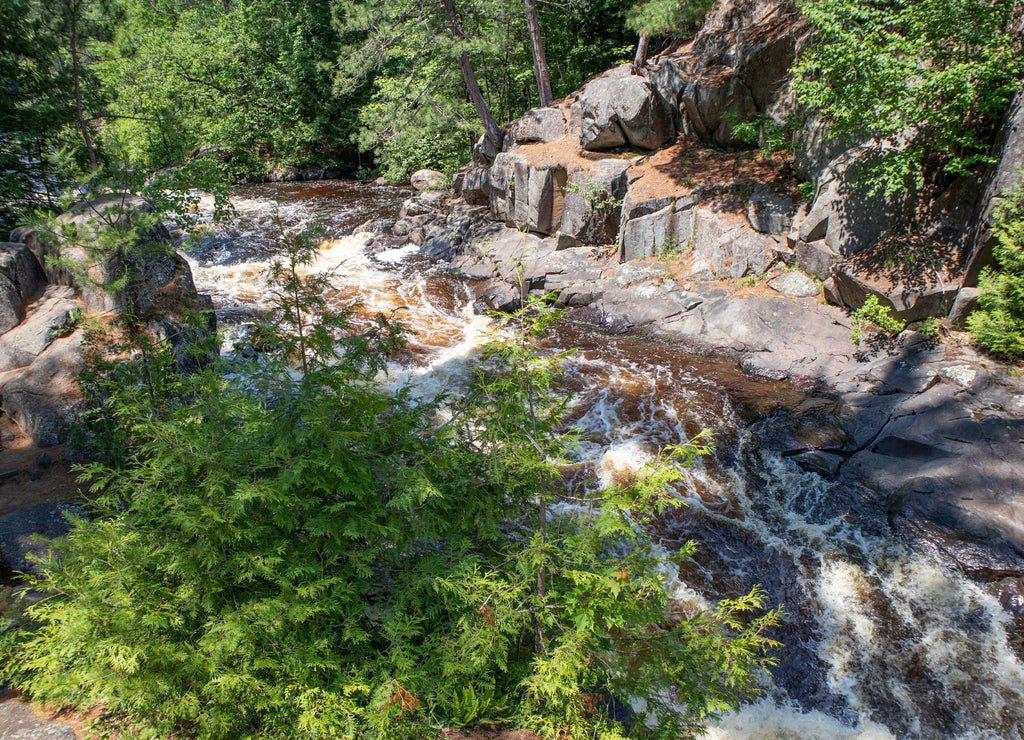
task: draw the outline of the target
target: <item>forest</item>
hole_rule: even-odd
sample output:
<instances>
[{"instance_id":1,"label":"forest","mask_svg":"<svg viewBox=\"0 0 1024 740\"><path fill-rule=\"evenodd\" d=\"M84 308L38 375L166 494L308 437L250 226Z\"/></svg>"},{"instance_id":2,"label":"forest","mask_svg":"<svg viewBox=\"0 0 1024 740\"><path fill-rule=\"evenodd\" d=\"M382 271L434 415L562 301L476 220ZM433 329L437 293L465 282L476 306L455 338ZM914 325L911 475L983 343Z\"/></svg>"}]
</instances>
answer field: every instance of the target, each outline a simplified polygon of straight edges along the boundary
<instances>
[{"instance_id":1,"label":"forest","mask_svg":"<svg viewBox=\"0 0 1024 740\"><path fill-rule=\"evenodd\" d=\"M571 477L582 436L561 383L569 352L551 352L545 343L565 314L556 292L533 296L517 262L518 308L493 317L501 331L483 346L468 389L427 399L380 385L413 339L397 312L365 319L359 303L340 308L326 300L332 285L313 269L328 234L322 227L286 228L275 213L278 250L264 265L265 303L250 325L250 354L220 358L208 315L188 304L188 352L156 336L131 272L151 258L183 262L159 229L176 216L195 222L199 188L224 206L230 189L287 172L404 184L417 169L453 175L475 156L494 163L511 121L572 93L609 68L629 64L634 76L657 54L680 50L702 26L714 0L118 0L0 0L0 230L25 224L87 256L43 265L90 281L99 262L122 270L101 285L122 314L109 322L76 314L54 336L82 336L81 407L68 443L83 451L76 467L88 508L25 584L45 596L0 634L3 680L39 702L98 714L102 736L168 738L438 738L456 728L527 730L546 740L691 737L761 693L786 649L788 608L749 581L701 611L682 610L673 601L664 573L690 567L699 543L664 552L655 533L662 518L685 505L673 489L716 443L705 431L660 448L633 478L599 490ZM913 201L882 240L887 268L912 265L938 205L999 163L1000 132L1024 79L1020 0L805 0L785 6L811 28L786 74L795 113L721 115L728 141L700 144L734 169L779 161L787 192L810 208L825 186L794 171L793 159L815 126L828 126L827 143L885 141L855 192L900 203ZM993 260L979 269L977 305L966 325L986 357L1011 365L1024 355L1024 194L1007 192L991 219ZM886 346L906 325L867 294L850 313L850 342ZM75 202L145 192L147 207L95 208L95 221L54 218ZM624 196L561 183L593 212L623 207ZM919 335L940 338L933 316L913 316ZM752 287L760 277L739 272L729 287ZM609 156L644 159L626 143ZM678 208L672 198L634 219Z\"/></svg>"}]
</instances>

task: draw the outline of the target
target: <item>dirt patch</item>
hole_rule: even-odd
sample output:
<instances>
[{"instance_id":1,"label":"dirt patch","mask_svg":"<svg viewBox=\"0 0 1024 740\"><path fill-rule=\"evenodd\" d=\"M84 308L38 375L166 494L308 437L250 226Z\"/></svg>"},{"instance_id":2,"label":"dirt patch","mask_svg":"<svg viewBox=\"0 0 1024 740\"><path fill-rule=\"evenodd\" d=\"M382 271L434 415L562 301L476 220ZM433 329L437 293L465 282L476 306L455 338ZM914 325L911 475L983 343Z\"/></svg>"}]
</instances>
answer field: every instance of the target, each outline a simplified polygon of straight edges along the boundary
<instances>
[{"instance_id":1,"label":"dirt patch","mask_svg":"<svg viewBox=\"0 0 1024 740\"><path fill-rule=\"evenodd\" d=\"M540 740L539 736L531 732L523 730L497 730L491 731L485 730L481 731L456 729L448 729L443 736L446 740Z\"/></svg>"},{"instance_id":2,"label":"dirt patch","mask_svg":"<svg viewBox=\"0 0 1024 740\"><path fill-rule=\"evenodd\" d=\"M702 145L689 138L680 137L674 144L647 157L630 169L630 176L635 179L631 187L631 197L635 202L666 196L684 196L699 190L712 193L741 189L748 184L751 190L754 184L761 183L772 184L776 190L787 192L795 189L792 177L792 157L777 155L763 157L755 152L722 152Z\"/></svg>"}]
</instances>

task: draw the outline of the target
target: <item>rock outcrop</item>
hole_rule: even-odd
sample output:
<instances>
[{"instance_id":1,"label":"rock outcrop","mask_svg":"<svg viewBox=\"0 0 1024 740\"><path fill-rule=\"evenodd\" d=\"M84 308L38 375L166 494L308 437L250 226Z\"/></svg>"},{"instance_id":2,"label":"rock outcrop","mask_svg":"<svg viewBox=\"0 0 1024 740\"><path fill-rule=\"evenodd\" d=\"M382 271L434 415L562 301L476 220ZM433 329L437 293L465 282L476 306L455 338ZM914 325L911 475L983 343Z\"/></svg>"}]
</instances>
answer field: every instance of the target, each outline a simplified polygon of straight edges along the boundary
<instances>
[{"instance_id":1,"label":"rock outcrop","mask_svg":"<svg viewBox=\"0 0 1024 740\"><path fill-rule=\"evenodd\" d=\"M968 293L957 303L960 290L974 286L979 269L992 258L987 229L997 200L1016 180L1024 145L1020 95L1010 114L998 148L1002 164L989 175L986 194L978 203L979 179L962 178L928 204L912 195L895 196L868 192L860 176L878 157L901 142L847 141L833 139L823 121L796 109L787 74L796 54L811 41L810 26L793 4L771 0L727 0L717 4L696 36L674 52L654 58L641 70L625 64L589 80L577 93L549 108L533 109L509 125L502 152L477 150L473 162L456 178L455 189L471 205L488 205L493 219L514 228L557 238L558 249L616 244L620 260L648 259L658 255L677 254L690 279L760 277L779 259L823 281L826 298L854 310L871 294L906 321L946 316L971 304ZM734 138L733 124L767 119L781 125L797 113L806 121L795 156L762 160L727 150L750 146ZM889 238L913 222L915 236L933 246L927 251ZM813 194L808 200L798 189L794 173L811 180ZM988 226L971 231L976 220ZM877 270L882 261L895 269Z\"/></svg>"},{"instance_id":2,"label":"rock outcrop","mask_svg":"<svg viewBox=\"0 0 1024 740\"><path fill-rule=\"evenodd\" d=\"M180 371L195 371L203 358L195 351L216 329L210 298L197 294L188 263L175 252L167 228L148 217L153 209L143 199L112 196L78 204L57 218L59 233L49 234L27 226L13 230L10 242L0 245L0 410L41 447L62 443L65 428L80 406L77 380L83 364L81 320L88 314L130 314L146 324L154 338L169 343ZM131 243L105 249L93 245L103 244L120 228ZM193 326L191 316L205 313L208 318L203 326ZM97 241L98 228L111 228L102 241Z\"/></svg>"}]
</instances>

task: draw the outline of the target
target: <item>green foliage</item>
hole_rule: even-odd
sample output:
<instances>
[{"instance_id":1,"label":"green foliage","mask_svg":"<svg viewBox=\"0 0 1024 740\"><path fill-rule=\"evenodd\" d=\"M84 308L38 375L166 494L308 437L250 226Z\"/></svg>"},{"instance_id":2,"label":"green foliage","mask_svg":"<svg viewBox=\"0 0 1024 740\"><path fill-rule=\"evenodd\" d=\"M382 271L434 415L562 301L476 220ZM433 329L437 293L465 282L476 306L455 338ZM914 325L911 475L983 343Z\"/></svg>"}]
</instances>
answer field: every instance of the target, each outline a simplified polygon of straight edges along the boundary
<instances>
[{"instance_id":1,"label":"green foliage","mask_svg":"<svg viewBox=\"0 0 1024 740\"><path fill-rule=\"evenodd\" d=\"M919 333L937 340L941 334L940 323L933 317L928 317L913 328Z\"/></svg>"},{"instance_id":2,"label":"green foliage","mask_svg":"<svg viewBox=\"0 0 1024 740\"><path fill-rule=\"evenodd\" d=\"M795 115L788 116L782 124L778 123L766 114L760 113L741 118L738 114L726 112L723 117L730 126L736 139L745 143L758 145L760 154L766 156L781 152L785 153L792 152L794 147L794 137L802 125L799 117Z\"/></svg>"},{"instance_id":3,"label":"green foliage","mask_svg":"<svg viewBox=\"0 0 1024 740\"><path fill-rule=\"evenodd\" d=\"M268 162L331 164L331 160L354 158L355 109L366 97L364 88L335 95L331 69L342 40L332 23L332 8L328 0L265 0L236 4L208 0L197 3L121 0L126 14L111 42L103 47L96 69L114 96L103 133L109 145L136 166L153 168L176 162L201 145L215 148L222 159L230 160L237 174L262 173Z\"/></svg>"},{"instance_id":4,"label":"green foliage","mask_svg":"<svg viewBox=\"0 0 1024 740\"><path fill-rule=\"evenodd\" d=\"M978 308L968 317L967 326L975 341L995 354L1008 358L1024 357L1024 191L1018 190L1007 196L997 213L993 231L996 241L993 250L998 269L986 268L979 279Z\"/></svg>"},{"instance_id":5,"label":"green foliage","mask_svg":"<svg viewBox=\"0 0 1024 740\"><path fill-rule=\"evenodd\" d=\"M876 330L885 334L892 335L899 333L904 329L906 323L894 317L891 307L879 305L877 295L869 294L861 307L854 311L852 315L852 327L849 337L853 343L859 345L863 334L867 329Z\"/></svg>"},{"instance_id":6,"label":"green foliage","mask_svg":"<svg viewBox=\"0 0 1024 740\"><path fill-rule=\"evenodd\" d=\"M989 161L989 137L1024 75L1024 57L1019 30L1013 31L1023 12L1019 0L901 0L897 2L850 0L807 0L801 8L815 27L815 44L799 58L794 67L794 88L800 102L822 113L833 137L870 138L897 144L906 136L905 145L888 149L863 175L869 189L890 195L910 187L925 188L946 176L964 174L976 163Z\"/></svg>"},{"instance_id":7,"label":"green foliage","mask_svg":"<svg viewBox=\"0 0 1024 740\"><path fill-rule=\"evenodd\" d=\"M297 234L285 239L285 253L268 273L276 309L262 332L285 349L226 379L211 368L149 394L139 376L110 379L106 407L126 452L120 464L83 467L96 498L94 519L78 521L31 585L50 595L29 610L30 625L3 634L4 676L41 701L82 708L104 703L110 719L138 737L253 738L425 738L445 724L520 724L551 738L684 737L753 690L778 618L758 589L693 617L672 616L659 568L665 567L644 528L660 513L680 503L668 490L690 458L709 449L705 438L664 450L653 466L630 485L573 499L559 496L560 462L572 453L573 437L560 431L567 400L557 392L559 355L541 357L533 346L557 316L536 303L507 320L508 340L489 346L477 383L465 400L414 403L405 391L388 396L373 380L402 331L382 318L375 330L354 332L341 316L324 332L316 326L324 314L316 277L304 275L316 246L315 234ZM626 729L607 714L611 698L645 697L647 712ZM558 514L556 501L577 504ZM674 560L693 554L689 544Z\"/></svg>"},{"instance_id":8,"label":"green foliage","mask_svg":"<svg viewBox=\"0 0 1024 740\"><path fill-rule=\"evenodd\" d=\"M813 199L816 191L815 183L809 181L807 182L803 182L797 183L797 188L803 197L808 201Z\"/></svg>"}]
</instances>

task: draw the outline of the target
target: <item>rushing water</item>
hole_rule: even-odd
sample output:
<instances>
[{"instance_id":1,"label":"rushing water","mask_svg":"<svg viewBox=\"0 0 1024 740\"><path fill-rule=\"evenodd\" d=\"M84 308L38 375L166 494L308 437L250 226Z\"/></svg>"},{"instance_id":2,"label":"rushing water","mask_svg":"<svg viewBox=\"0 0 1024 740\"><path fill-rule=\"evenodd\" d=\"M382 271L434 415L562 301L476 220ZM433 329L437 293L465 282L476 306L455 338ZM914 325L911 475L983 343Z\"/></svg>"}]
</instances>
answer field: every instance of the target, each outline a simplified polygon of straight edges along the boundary
<instances>
[{"instance_id":1,"label":"rushing water","mask_svg":"<svg viewBox=\"0 0 1024 740\"><path fill-rule=\"evenodd\" d=\"M664 444L684 442L704 428L715 432L716 453L696 461L677 492L689 505L662 520L657 533L666 549L675 549L691 538L702 544L696 558L668 576L681 602L698 605L738 595L760 583L787 612L774 676L764 678L764 698L712 724L712 738L1012 738L1024 735L1024 667L1009 646L1011 622L996 598L893 535L883 507L869 491L829 482L771 451L771 420L802 400L803 391L786 384L747 377L731 361L689 353L669 343L639 336L613 335L571 318L562 322L551 342L552 349L575 349L566 366L565 388L575 395L570 420L584 435L578 454L587 476L606 483L632 474ZM355 183L324 182L242 187L233 201L238 215L228 224L208 225L190 259L199 291L211 294L230 341L243 341L246 323L264 304L261 272L280 242L281 232L320 220L330 233L314 269L332 272L330 299L340 305L360 300L364 318L380 312L399 318L412 332L410 359L391 372L387 383L413 383L418 393L457 392L468 381L473 353L495 330L488 319L474 313L465 286L442 268L417 257L415 248L398 242L366 249L371 235L352 231L369 219L393 216L405 193L392 188Z\"/></svg>"}]
</instances>

